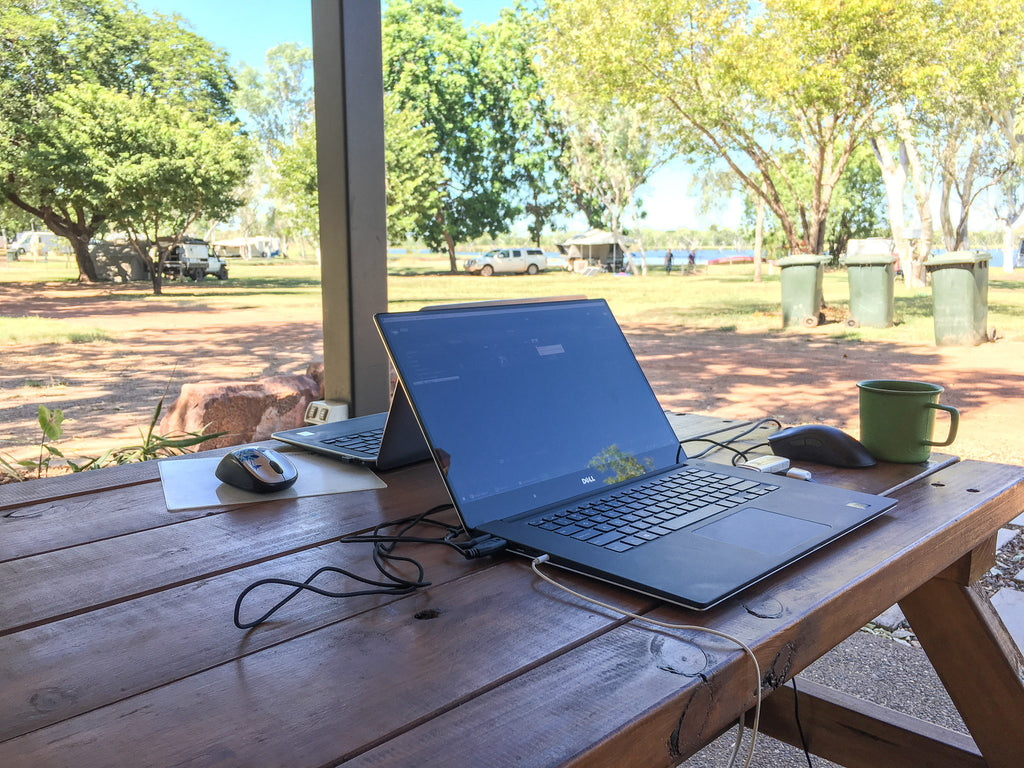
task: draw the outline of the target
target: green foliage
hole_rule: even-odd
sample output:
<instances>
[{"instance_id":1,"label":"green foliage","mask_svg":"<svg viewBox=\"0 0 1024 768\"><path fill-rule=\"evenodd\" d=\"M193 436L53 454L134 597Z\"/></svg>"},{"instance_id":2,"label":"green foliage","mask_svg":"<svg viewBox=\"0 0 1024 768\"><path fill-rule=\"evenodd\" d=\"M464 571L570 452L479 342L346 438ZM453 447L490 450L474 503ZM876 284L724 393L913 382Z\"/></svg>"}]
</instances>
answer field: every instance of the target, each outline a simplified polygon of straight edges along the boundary
<instances>
[{"instance_id":1,"label":"green foliage","mask_svg":"<svg viewBox=\"0 0 1024 768\"><path fill-rule=\"evenodd\" d=\"M446 0L391 0L383 17L384 88L388 98L385 109L389 160L389 201L398 218L392 236L402 233L426 243L433 250L447 249L452 271L456 271L455 245L489 234L493 237L510 229L514 219L529 207L535 233L550 217L563 210L570 190L556 181L564 169L557 161L561 145L532 61L526 13L504 13L497 24L464 29L458 9Z\"/></svg>"},{"instance_id":2,"label":"green foliage","mask_svg":"<svg viewBox=\"0 0 1024 768\"><path fill-rule=\"evenodd\" d=\"M180 172L187 165L184 187L223 175L215 164L230 156L238 142L228 137L233 117L229 96L234 87L225 53L185 28L179 17L147 16L123 0L6 0L0 8L0 103L0 193L10 202L42 220L50 230L71 240L82 277L97 278L88 251L89 238L103 225L137 218L140 204L156 210L175 192L154 185L166 183L167 175L153 172L163 159ZM215 210L225 196L216 188L209 190L202 207ZM147 194L151 200L125 199L121 194ZM159 155L171 144L175 147L170 156ZM129 159L138 160L139 169L130 168ZM166 213L173 220L181 211Z\"/></svg>"},{"instance_id":3,"label":"green foliage","mask_svg":"<svg viewBox=\"0 0 1024 768\"><path fill-rule=\"evenodd\" d=\"M617 445L612 444L591 460L588 465L600 473L609 475L603 479L605 484L611 485L641 476L653 469L654 463L650 457L645 457L643 463L633 455L625 453Z\"/></svg>"},{"instance_id":4,"label":"green foliage","mask_svg":"<svg viewBox=\"0 0 1024 768\"><path fill-rule=\"evenodd\" d=\"M315 125L311 69L312 51L295 43L284 43L266 51L263 71L243 63L237 73L238 89L233 97L236 106L254 126L254 139L259 156L248 185L246 205L241 211L242 229L276 234L282 237L319 238Z\"/></svg>"},{"instance_id":5,"label":"green foliage","mask_svg":"<svg viewBox=\"0 0 1024 768\"><path fill-rule=\"evenodd\" d=\"M319 204L317 174L316 141L315 125L310 121L298 130L290 143L283 143L279 145L271 187L272 193L280 209L286 216L291 229L301 234L309 235L315 240L319 240Z\"/></svg>"},{"instance_id":6,"label":"green foliage","mask_svg":"<svg viewBox=\"0 0 1024 768\"><path fill-rule=\"evenodd\" d=\"M309 125L313 118L313 93L309 70L312 60L312 50L294 43L284 43L269 49L265 56L265 71L261 72L250 65L242 64L237 73L238 89L234 97L235 106L246 113L255 127L255 136L265 156L273 159L299 135L309 132Z\"/></svg>"},{"instance_id":7,"label":"green foliage","mask_svg":"<svg viewBox=\"0 0 1024 768\"><path fill-rule=\"evenodd\" d=\"M10 481L23 481L33 474L37 479L49 475L52 459L62 459L73 473L110 466L151 460L188 453L194 448L225 433L213 433L191 432L180 435L161 435L155 431L167 393L166 389L158 402L146 430L140 431L141 443L111 449L101 456L74 461L66 457L53 443L61 439L65 417L60 409L50 409L43 405L38 406L38 419L42 434L39 459L17 460L10 456L0 455L0 473Z\"/></svg>"},{"instance_id":8,"label":"green foliage","mask_svg":"<svg viewBox=\"0 0 1024 768\"><path fill-rule=\"evenodd\" d=\"M442 158L436 151L436 139L421 110L412 103L402 106L398 94L391 92L384 95L385 156L388 240L400 243L415 235L421 223L433 217L441 205L444 180Z\"/></svg>"},{"instance_id":9,"label":"green foliage","mask_svg":"<svg viewBox=\"0 0 1024 768\"><path fill-rule=\"evenodd\" d=\"M548 4L548 31L543 60L557 93L583 94L584 98L612 103L615 95L629 93L631 102L675 128L679 141L709 168L724 162L752 194L760 196L777 219L791 249L802 239L817 253L822 249L832 192L854 147L863 139L864 129L911 61L919 55L920 27L906 23L900 12L902 0L864 0L854 3L792 0L750 3L739 0L672 0L644 5L642 12L630 0L555 0ZM786 168L786 157L799 157L811 184L805 192Z\"/></svg>"}]
</instances>

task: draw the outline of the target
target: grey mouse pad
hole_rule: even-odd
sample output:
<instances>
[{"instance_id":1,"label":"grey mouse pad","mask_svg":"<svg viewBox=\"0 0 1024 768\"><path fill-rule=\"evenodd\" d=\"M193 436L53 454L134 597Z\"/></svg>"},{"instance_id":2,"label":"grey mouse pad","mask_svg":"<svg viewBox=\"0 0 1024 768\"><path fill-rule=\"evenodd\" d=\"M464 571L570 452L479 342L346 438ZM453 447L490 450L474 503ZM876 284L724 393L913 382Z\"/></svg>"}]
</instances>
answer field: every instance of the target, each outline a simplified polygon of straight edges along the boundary
<instances>
[{"instance_id":1,"label":"grey mouse pad","mask_svg":"<svg viewBox=\"0 0 1024 768\"><path fill-rule=\"evenodd\" d=\"M298 471L296 483L285 490L271 493L258 493L239 489L221 482L214 474L220 460L219 456L166 460L158 462L166 506L169 512L215 506L244 504L275 499L303 497L382 488L387 486L368 468L345 463L329 458L301 451L282 451L295 465Z\"/></svg>"}]
</instances>

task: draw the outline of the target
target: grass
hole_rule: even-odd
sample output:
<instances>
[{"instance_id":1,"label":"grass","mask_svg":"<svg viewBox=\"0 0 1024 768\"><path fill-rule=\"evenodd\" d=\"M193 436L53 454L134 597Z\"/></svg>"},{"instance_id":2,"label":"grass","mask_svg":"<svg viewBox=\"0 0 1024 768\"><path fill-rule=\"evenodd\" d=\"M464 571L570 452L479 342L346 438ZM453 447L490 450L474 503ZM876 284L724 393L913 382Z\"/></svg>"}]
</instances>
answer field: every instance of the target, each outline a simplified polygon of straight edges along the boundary
<instances>
[{"instance_id":1,"label":"grass","mask_svg":"<svg viewBox=\"0 0 1024 768\"><path fill-rule=\"evenodd\" d=\"M388 256L389 310L416 310L427 304L550 296L582 295L607 299L619 321L667 323L681 328L719 329L742 333L811 333L842 341L877 340L930 344L934 342L931 290L908 290L900 279L895 285L894 326L882 329L847 327L843 322L849 315L849 288L845 270L826 271L823 286L828 322L814 329L782 329L780 273L766 269L761 283L753 283L751 265L715 265L696 275L665 274L658 266L645 278L601 274L588 278L554 269L535 276L515 275L487 277L448 273L447 257L418 254ZM320 304L320 272L316 263L295 261L253 262L231 260L229 280L166 283L163 296L154 296L148 282L111 287L108 297L145 306L166 305L236 308L259 307L284 318L290 310L306 312ZM988 325L1007 338L1024 339L1024 275L991 271L988 298ZM70 329L57 322L29 318L3 321L0 325L0 341L71 341L104 338L99 329ZM0 282L72 284L78 276L72 264L17 262L0 264Z\"/></svg>"},{"instance_id":2,"label":"grass","mask_svg":"<svg viewBox=\"0 0 1024 768\"><path fill-rule=\"evenodd\" d=\"M54 343L80 343L98 341L109 341L113 338L100 328L81 328L71 323L40 317L0 317L0 344L24 344L28 345Z\"/></svg>"}]
</instances>

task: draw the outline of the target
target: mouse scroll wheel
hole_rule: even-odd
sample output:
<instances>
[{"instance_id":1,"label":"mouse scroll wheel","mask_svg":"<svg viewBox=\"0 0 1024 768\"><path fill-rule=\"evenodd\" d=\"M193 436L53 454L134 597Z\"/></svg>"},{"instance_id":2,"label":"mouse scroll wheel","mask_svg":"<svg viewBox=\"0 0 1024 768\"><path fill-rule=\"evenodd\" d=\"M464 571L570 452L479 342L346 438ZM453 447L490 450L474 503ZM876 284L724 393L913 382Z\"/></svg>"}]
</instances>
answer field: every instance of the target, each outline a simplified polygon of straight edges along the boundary
<instances>
[{"instance_id":1,"label":"mouse scroll wheel","mask_svg":"<svg viewBox=\"0 0 1024 768\"><path fill-rule=\"evenodd\" d=\"M268 459L269 463L271 467L276 473L280 474L284 474L283 467L277 462L273 459Z\"/></svg>"}]
</instances>

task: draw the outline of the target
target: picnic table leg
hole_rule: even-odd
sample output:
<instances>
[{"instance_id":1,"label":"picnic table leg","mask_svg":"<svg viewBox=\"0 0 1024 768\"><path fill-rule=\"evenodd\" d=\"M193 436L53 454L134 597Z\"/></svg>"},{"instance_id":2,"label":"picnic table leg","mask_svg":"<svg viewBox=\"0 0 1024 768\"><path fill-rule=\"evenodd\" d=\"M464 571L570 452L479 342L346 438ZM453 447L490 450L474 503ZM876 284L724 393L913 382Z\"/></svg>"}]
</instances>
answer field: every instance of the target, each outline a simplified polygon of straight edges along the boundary
<instances>
[{"instance_id":1,"label":"picnic table leg","mask_svg":"<svg viewBox=\"0 0 1024 768\"><path fill-rule=\"evenodd\" d=\"M993 538L900 601L900 606L990 768L1011 768L1024 765L1024 745L1019 730L1024 718L1024 658L985 595L973 584L994 562L995 542Z\"/></svg>"}]
</instances>

